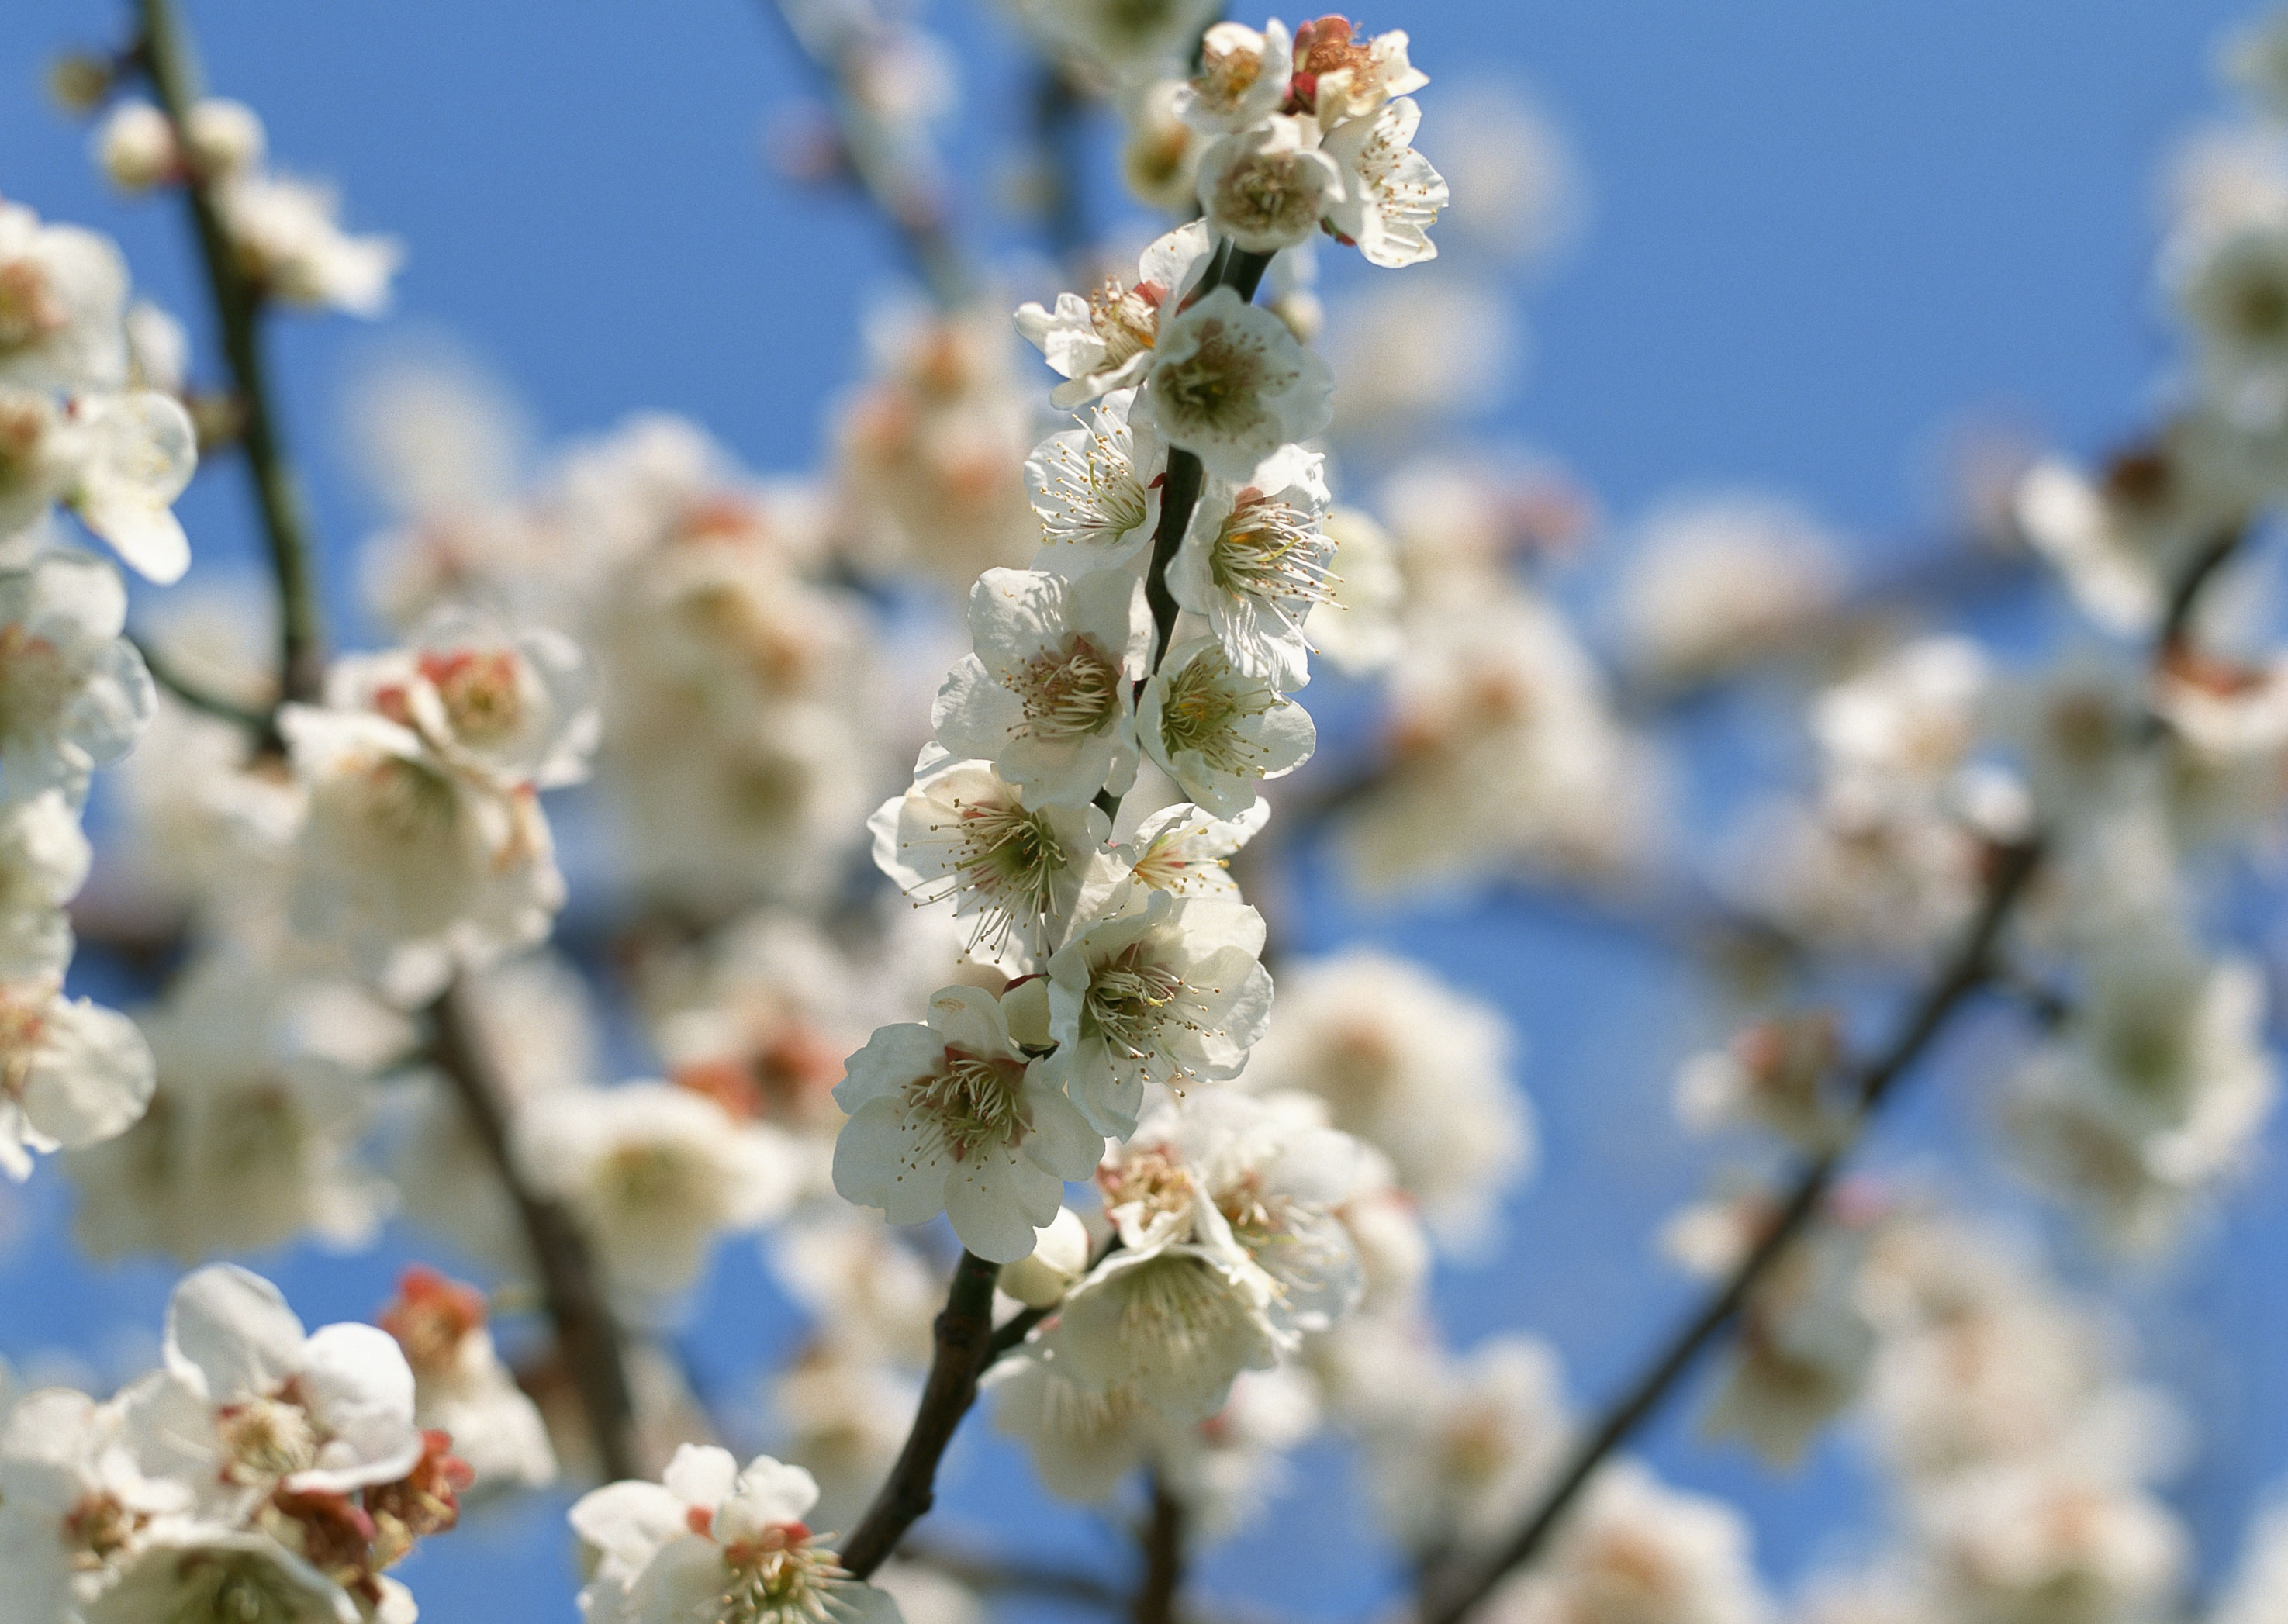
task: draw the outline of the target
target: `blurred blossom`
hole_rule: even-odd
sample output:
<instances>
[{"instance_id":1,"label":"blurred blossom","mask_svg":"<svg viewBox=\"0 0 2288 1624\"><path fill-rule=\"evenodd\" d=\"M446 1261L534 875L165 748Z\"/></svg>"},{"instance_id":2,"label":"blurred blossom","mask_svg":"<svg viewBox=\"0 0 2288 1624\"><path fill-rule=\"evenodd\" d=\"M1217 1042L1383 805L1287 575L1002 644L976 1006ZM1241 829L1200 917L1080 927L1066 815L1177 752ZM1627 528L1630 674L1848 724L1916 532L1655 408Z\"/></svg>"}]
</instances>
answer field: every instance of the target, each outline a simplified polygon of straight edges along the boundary
<instances>
[{"instance_id":1,"label":"blurred blossom","mask_svg":"<svg viewBox=\"0 0 2288 1624\"><path fill-rule=\"evenodd\" d=\"M1514 388L1527 344L1508 297L1497 287L1444 275L1375 285L1338 302L1329 324L1330 356L1336 371L1335 433L1369 438L1398 424L1471 419L1501 402Z\"/></svg>"},{"instance_id":2,"label":"blurred blossom","mask_svg":"<svg viewBox=\"0 0 2288 1624\"><path fill-rule=\"evenodd\" d=\"M1618 614L1632 667L1655 684L1687 683L1765 654L1774 641L1827 607L1839 592L1842 574L1835 539L1805 511L1787 501L1748 495L1673 501L1656 509L1643 522L1619 590Z\"/></svg>"},{"instance_id":3,"label":"blurred blossom","mask_svg":"<svg viewBox=\"0 0 2288 1624\"><path fill-rule=\"evenodd\" d=\"M1446 218L1465 246L1521 267L1542 266L1574 245L1587 220L1587 185L1569 137L1558 121L1529 94L1514 84L1495 80L1467 80L1442 87L1437 99L1440 124L1453 134L1436 143L1436 156L1454 194Z\"/></svg>"}]
</instances>

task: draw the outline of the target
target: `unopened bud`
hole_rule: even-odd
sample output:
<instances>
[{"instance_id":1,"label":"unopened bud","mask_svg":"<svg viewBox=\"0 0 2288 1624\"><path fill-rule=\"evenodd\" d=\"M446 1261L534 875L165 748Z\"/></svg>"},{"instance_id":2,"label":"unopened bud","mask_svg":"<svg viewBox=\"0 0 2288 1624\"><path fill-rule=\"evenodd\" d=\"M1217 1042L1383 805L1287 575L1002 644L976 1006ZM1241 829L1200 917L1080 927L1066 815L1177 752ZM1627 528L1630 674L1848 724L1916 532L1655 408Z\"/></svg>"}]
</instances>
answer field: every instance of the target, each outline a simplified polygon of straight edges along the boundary
<instances>
[{"instance_id":1,"label":"unopened bud","mask_svg":"<svg viewBox=\"0 0 2288 1624\"><path fill-rule=\"evenodd\" d=\"M1031 1256L1004 1266L997 1279L1000 1291L1033 1309L1053 1308L1087 1270L1090 1245L1085 1225L1069 1208L1061 1208L1049 1225L1037 1230L1037 1246Z\"/></svg>"},{"instance_id":2,"label":"unopened bud","mask_svg":"<svg viewBox=\"0 0 2288 1624\"><path fill-rule=\"evenodd\" d=\"M115 187L130 194L144 193L171 179L179 170L179 155L171 124L159 108L147 102L131 101L120 104L99 127L93 139L97 162Z\"/></svg>"},{"instance_id":3,"label":"unopened bud","mask_svg":"<svg viewBox=\"0 0 2288 1624\"><path fill-rule=\"evenodd\" d=\"M208 99L193 107L187 120L186 139L193 163L203 176L219 178L242 174L259 165L266 151L266 132L258 116L242 102L223 99Z\"/></svg>"},{"instance_id":4,"label":"unopened bud","mask_svg":"<svg viewBox=\"0 0 2288 1624\"><path fill-rule=\"evenodd\" d=\"M113 65L104 58L88 52L68 52L52 60L47 73L47 87L52 99L63 111L75 115L84 115L95 112L110 92L114 80Z\"/></svg>"}]
</instances>

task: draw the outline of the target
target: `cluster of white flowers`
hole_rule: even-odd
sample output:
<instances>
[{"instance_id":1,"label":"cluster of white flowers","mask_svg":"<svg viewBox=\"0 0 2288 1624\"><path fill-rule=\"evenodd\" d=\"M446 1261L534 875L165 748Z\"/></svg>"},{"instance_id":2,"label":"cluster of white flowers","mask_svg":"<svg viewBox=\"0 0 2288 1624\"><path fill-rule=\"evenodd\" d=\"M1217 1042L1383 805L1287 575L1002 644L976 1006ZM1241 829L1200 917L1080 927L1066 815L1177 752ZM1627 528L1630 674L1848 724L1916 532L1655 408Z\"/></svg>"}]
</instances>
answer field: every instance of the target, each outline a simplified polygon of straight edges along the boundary
<instances>
[{"instance_id":1,"label":"cluster of white flowers","mask_svg":"<svg viewBox=\"0 0 2288 1624\"><path fill-rule=\"evenodd\" d=\"M453 1527L470 1475L447 1432L421 1425L415 1373L391 1335L371 1325L334 1324L310 1334L271 1283L235 1266L214 1265L184 1278L169 1303L162 1367L102 1402L73 1389L50 1387L22 1396L0 1420L0 1550L6 1551L10 1615L42 1624L138 1624L155 1619L277 1620L279 1624L411 1624L413 1597L387 1573L429 1535Z\"/></svg>"},{"instance_id":2,"label":"cluster of white flowers","mask_svg":"<svg viewBox=\"0 0 2288 1624\"><path fill-rule=\"evenodd\" d=\"M330 187L273 172L266 166L266 134L258 115L240 101L209 98L191 106L179 130L163 110L148 102L126 99L113 107L94 134L94 154L105 175L122 191L135 195L171 185L197 184L207 190L243 275L261 295L291 305L333 309L370 318L389 305L391 281L404 254L394 238L345 234L337 220L338 202Z\"/></svg>"}]
</instances>

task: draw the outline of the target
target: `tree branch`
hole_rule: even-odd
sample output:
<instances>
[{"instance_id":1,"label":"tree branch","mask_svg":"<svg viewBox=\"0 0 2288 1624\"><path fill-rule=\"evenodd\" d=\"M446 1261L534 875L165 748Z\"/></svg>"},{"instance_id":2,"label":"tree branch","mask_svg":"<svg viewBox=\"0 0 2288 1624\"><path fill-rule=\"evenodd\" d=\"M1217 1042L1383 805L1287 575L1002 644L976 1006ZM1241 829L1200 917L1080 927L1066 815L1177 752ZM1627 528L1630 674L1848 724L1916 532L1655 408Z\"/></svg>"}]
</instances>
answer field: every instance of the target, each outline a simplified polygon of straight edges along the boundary
<instances>
[{"instance_id":1,"label":"tree branch","mask_svg":"<svg viewBox=\"0 0 2288 1624\"><path fill-rule=\"evenodd\" d=\"M145 666L155 684L192 709L236 724L266 740L272 735L273 716L211 692L185 676L148 641L131 633L130 639L142 658Z\"/></svg>"},{"instance_id":2,"label":"tree branch","mask_svg":"<svg viewBox=\"0 0 2288 1624\"><path fill-rule=\"evenodd\" d=\"M1663 1405L1699 1358L1730 1325L1759 1285L1815 1216L1844 1161L1876 1110L1967 997L1990 978L1996 943L2039 865L2040 847L2031 843L1996 849L1982 907L1957 952L1916 1004L1891 1042L1859 1072L1854 1086L1852 1115L1836 1147L1806 1162L1773 1224L1746 1258L1616 1403L1582 1444L1513 1538L1490 1560L1474 1566L1461 1558L1426 1573L1419 1614L1423 1624L1455 1624L1509 1573L1537 1556L1601 1465Z\"/></svg>"},{"instance_id":3,"label":"tree branch","mask_svg":"<svg viewBox=\"0 0 2288 1624\"><path fill-rule=\"evenodd\" d=\"M1152 1474L1149 1519L1140 1534L1146 1568L1130 1607L1131 1624L1173 1624L1178 1616L1177 1598L1184 1580L1186 1521L1185 1508L1168 1489L1159 1473Z\"/></svg>"},{"instance_id":4,"label":"tree branch","mask_svg":"<svg viewBox=\"0 0 2288 1624\"><path fill-rule=\"evenodd\" d=\"M211 179L189 164L184 186L242 420L241 440L269 549L281 600L279 658L282 697L290 701L315 699L322 687L322 636L314 578L309 525L298 485L281 444L262 353L262 290L245 275L214 199ZM175 133L179 149L187 154L187 123L203 92L195 50L173 0L139 0L143 29L139 57Z\"/></svg>"},{"instance_id":5,"label":"tree branch","mask_svg":"<svg viewBox=\"0 0 2288 1624\"><path fill-rule=\"evenodd\" d=\"M970 302L979 283L951 228L940 167L932 153L912 142L901 141L894 126L870 107L865 76L884 28L870 9L855 5L790 9L790 0L766 0L797 46L826 77L844 157L861 186L898 236L910 260L941 307L954 310Z\"/></svg>"},{"instance_id":6,"label":"tree branch","mask_svg":"<svg viewBox=\"0 0 2288 1624\"><path fill-rule=\"evenodd\" d=\"M993 1292L1000 1267L965 1250L956 1269L945 1307L935 1321L935 1351L913 1426L890 1475L840 1553L844 1567L861 1580L870 1575L893 1553L902 1537L934 1503L934 1474L957 1428L974 1399L977 1383L991 1350Z\"/></svg>"},{"instance_id":7,"label":"tree branch","mask_svg":"<svg viewBox=\"0 0 2288 1624\"><path fill-rule=\"evenodd\" d=\"M634 1410L620 1328L600 1287L588 1240L562 1205L535 1193L522 1179L512 1155L504 1089L473 1018L466 984L457 980L432 1004L432 1058L453 1088L512 1203L539 1272L544 1300L561 1356L570 1370L608 1482L645 1476L636 1436Z\"/></svg>"}]
</instances>

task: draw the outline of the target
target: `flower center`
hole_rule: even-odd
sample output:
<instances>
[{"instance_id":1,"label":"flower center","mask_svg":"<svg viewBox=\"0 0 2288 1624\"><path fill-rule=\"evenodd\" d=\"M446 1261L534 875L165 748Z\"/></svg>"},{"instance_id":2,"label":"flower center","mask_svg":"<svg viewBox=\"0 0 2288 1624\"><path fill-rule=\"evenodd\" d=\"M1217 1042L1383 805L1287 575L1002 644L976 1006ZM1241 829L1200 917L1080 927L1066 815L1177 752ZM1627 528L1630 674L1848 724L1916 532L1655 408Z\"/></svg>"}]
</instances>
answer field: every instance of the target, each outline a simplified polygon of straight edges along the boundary
<instances>
[{"instance_id":1,"label":"flower center","mask_svg":"<svg viewBox=\"0 0 2288 1624\"><path fill-rule=\"evenodd\" d=\"M1161 725L1164 746L1171 758L1188 751L1196 752L1212 771L1232 777L1261 776L1261 749L1237 732L1238 723L1267 713L1278 700L1267 685L1236 677L1220 649L1210 649L1195 659L1172 677L1164 695Z\"/></svg>"},{"instance_id":2,"label":"flower center","mask_svg":"<svg viewBox=\"0 0 2288 1624\"><path fill-rule=\"evenodd\" d=\"M1267 368L1259 349L1235 337L1222 321L1211 319L1200 324L1197 346L1190 356L1162 365L1153 375L1153 389L1180 420L1209 429L1228 431L1245 425L1261 413L1260 396L1267 392Z\"/></svg>"},{"instance_id":3,"label":"flower center","mask_svg":"<svg viewBox=\"0 0 2288 1624\"><path fill-rule=\"evenodd\" d=\"M1005 1058L980 1058L949 1044L939 1070L914 1079L907 1088L906 1102L910 1113L921 1119L933 1137L943 1144L956 1161L963 1161L981 1146L1014 1147L1030 1126L1023 1099L1024 1062Z\"/></svg>"},{"instance_id":4,"label":"flower center","mask_svg":"<svg viewBox=\"0 0 2288 1624\"><path fill-rule=\"evenodd\" d=\"M185 1556L177 1570L177 1588L162 1619L163 1624L300 1624L307 1616L307 1596L267 1558L252 1553L200 1551Z\"/></svg>"},{"instance_id":5,"label":"flower center","mask_svg":"<svg viewBox=\"0 0 2288 1624\"><path fill-rule=\"evenodd\" d=\"M1107 1208L1140 1207L1148 1218L1188 1210L1196 1187L1191 1174L1164 1150L1154 1149L1129 1153L1116 1168L1108 1168L1100 1175Z\"/></svg>"},{"instance_id":6,"label":"flower center","mask_svg":"<svg viewBox=\"0 0 2288 1624\"><path fill-rule=\"evenodd\" d=\"M513 734L523 719L524 704L516 656L507 650L424 655L419 662L422 674L437 688L456 737L477 743L497 742Z\"/></svg>"},{"instance_id":7,"label":"flower center","mask_svg":"<svg viewBox=\"0 0 2288 1624\"><path fill-rule=\"evenodd\" d=\"M0 1097L20 1100L43 1038L47 998L43 988L37 995L27 996L0 992Z\"/></svg>"},{"instance_id":8,"label":"flower center","mask_svg":"<svg viewBox=\"0 0 2288 1624\"><path fill-rule=\"evenodd\" d=\"M1219 215L1257 232L1307 234L1319 216L1321 190L1303 153L1261 154L1233 166L1221 178L1216 188Z\"/></svg>"},{"instance_id":9,"label":"flower center","mask_svg":"<svg viewBox=\"0 0 2288 1624\"><path fill-rule=\"evenodd\" d=\"M274 1396L228 1407L220 1414L217 1429L231 1459L225 1474L242 1484L286 1477L316 1465L321 1438L306 1409L288 1398Z\"/></svg>"},{"instance_id":10,"label":"flower center","mask_svg":"<svg viewBox=\"0 0 2288 1624\"><path fill-rule=\"evenodd\" d=\"M957 820L949 826L932 826L932 833L942 832L951 843L953 889L972 893L983 900L983 914L969 945L973 948L983 941L998 952L1020 923L1036 927L1054 915L1053 888L1057 879L1069 868L1072 860L1043 815L1027 811L1013 802L965 804L956 801Z\"/></svg>"},{"instance_id":11,"label":"flower center","mask_svg":"<svg viewBox=\"0 0 2288 1624\"><path fill-rule=\"evenodd\" d=\"M73 1567L85 1572L101 1568L109 1558L128 1546L144 1518L126 1508L114 1494L98 1492L84 1496L68 1510L64 1520L65 1539L73 1549Z\"/></svg>"},{"instance_id":12,"label":"flower center","mask_svg":"<svg viewBox=\"0 0 2288 1624\"><path fill-rule=\"evenodd\" d=\"M1096 335L1107 348L1103 368L1111 371L1154 345L1157 336L1159 309L1165 291L1151 282L1124 289L1117 281L1108 280L1090 300L1091 321Z\"/></svg>"},{"instance_id":13,"label":"flower center","mask_svg":"<svg viewBox=\"0 0 2288 1624\"><path fill-rule=\"evenodd\" d=\"M12 391L0 397L0 492L28 488L41 475L44 446L54 420L54 411L48 402L36 396Z\"/></svg>"},{"instance_id":14,"label":"flower center","mask_svg":"<svg viewBox=\"0 0 2288 1624\"><path fill-rule=\"evenodd\" d=\"M52 730L69 695L72 685L69 671L56 644L28 631L19 623L0 628L0 737L36 735Z\"/></svg>"},{"instance_id":15,"label":"flower center","mask_svg":"<svg viewBox=\"0 0 2288 1624\"><path fill-rule=\"evenodd\" d=\"M1029 730L1037 740L1077 739L1099 732L1117 716L1124 685L1120 667L1107 659L1090 638L1076 634L1067 638L1061 649L1045 649L1024 665L1012 686L1021 698Z\"/></svg>"},{"instance_id":16,"label":"flower center","mask_svg":"<svg viewBox=\"0 0 2288 1624\"><path fill-rule=\"evenodd\" d=\"M1169 1020L1188 1025L1182 1010L1188 986L1180 974L1148 956L1144 944L1132 944L1095 971L1084 1002L1084 1018L1085 1034L1101 1038L1115 1056L1132 1061L1145 1059L1157 1049L1161 1028Z\"/></svg>"},{"instance_id":17,"label":"flower center","mask_svg":"<svg viewBox=\"0 0 2288 1624\"><path fill-rule=\"evenodd\" d=\"M416 760L388 755L374 761L369 772L365 817L370 827L383 837L408 845L423 842L451 829L457 818L457 799L452 785L443 773Z\"/></svg>"},{"instance_id":18,"label":"flower center","mask_svg":"<svg viewBox=\"0 0 2288 1624\"><path fill-rule=\"evenodd\" d=\"M1335 548L1310 514L1251 491L1243 493L1211 548L1210 566L1212 581L1223 590L1263 600L1289 629L1298 629L1300 622L1282 600L1331 604L1341 579L1330 569Z\"/></svg>"},{"instance_id":19,"label":"flower center","mask_svg":"<svg viewBox=\"0 0 2288 1624\"><path fill-rule=\"evenodd\" d=\"M685 1158L663 1145L638 1143L617 1147L608 1157L601 1173L607 1200L623 1209L642 1209L668 1206L695 1181Z\"/></svg>"},{"instance_id":20,"label":"flower center","mask_svg":"<svg viewBox=\"0 0 2288 1624\"><path fill-rule=\"evenodd\" d=\"M1146 487L1136 477L1130 451L1109 434L1092 432L1083 453L1076 456L1069 447L1053 442L1053 476L1045 495L1049 505L1037 507L1048 543L1112 543L1145 523L1149 498Z\"/></svg>"},{"instance_id":21,"label":"flower center","mask_svg":"<svg viewBox=\"0 0 2288 1624\"><path fill-rule=\"evenodd\" d=\"M812 1547L807 1530L798 1524L767 1529L760 1538L725 1547L722 1555L727 1580L710 1624L825 1624L831 1615L830 1594L848 1577L834 1551Z\"/></svg>"}]
</instances>

